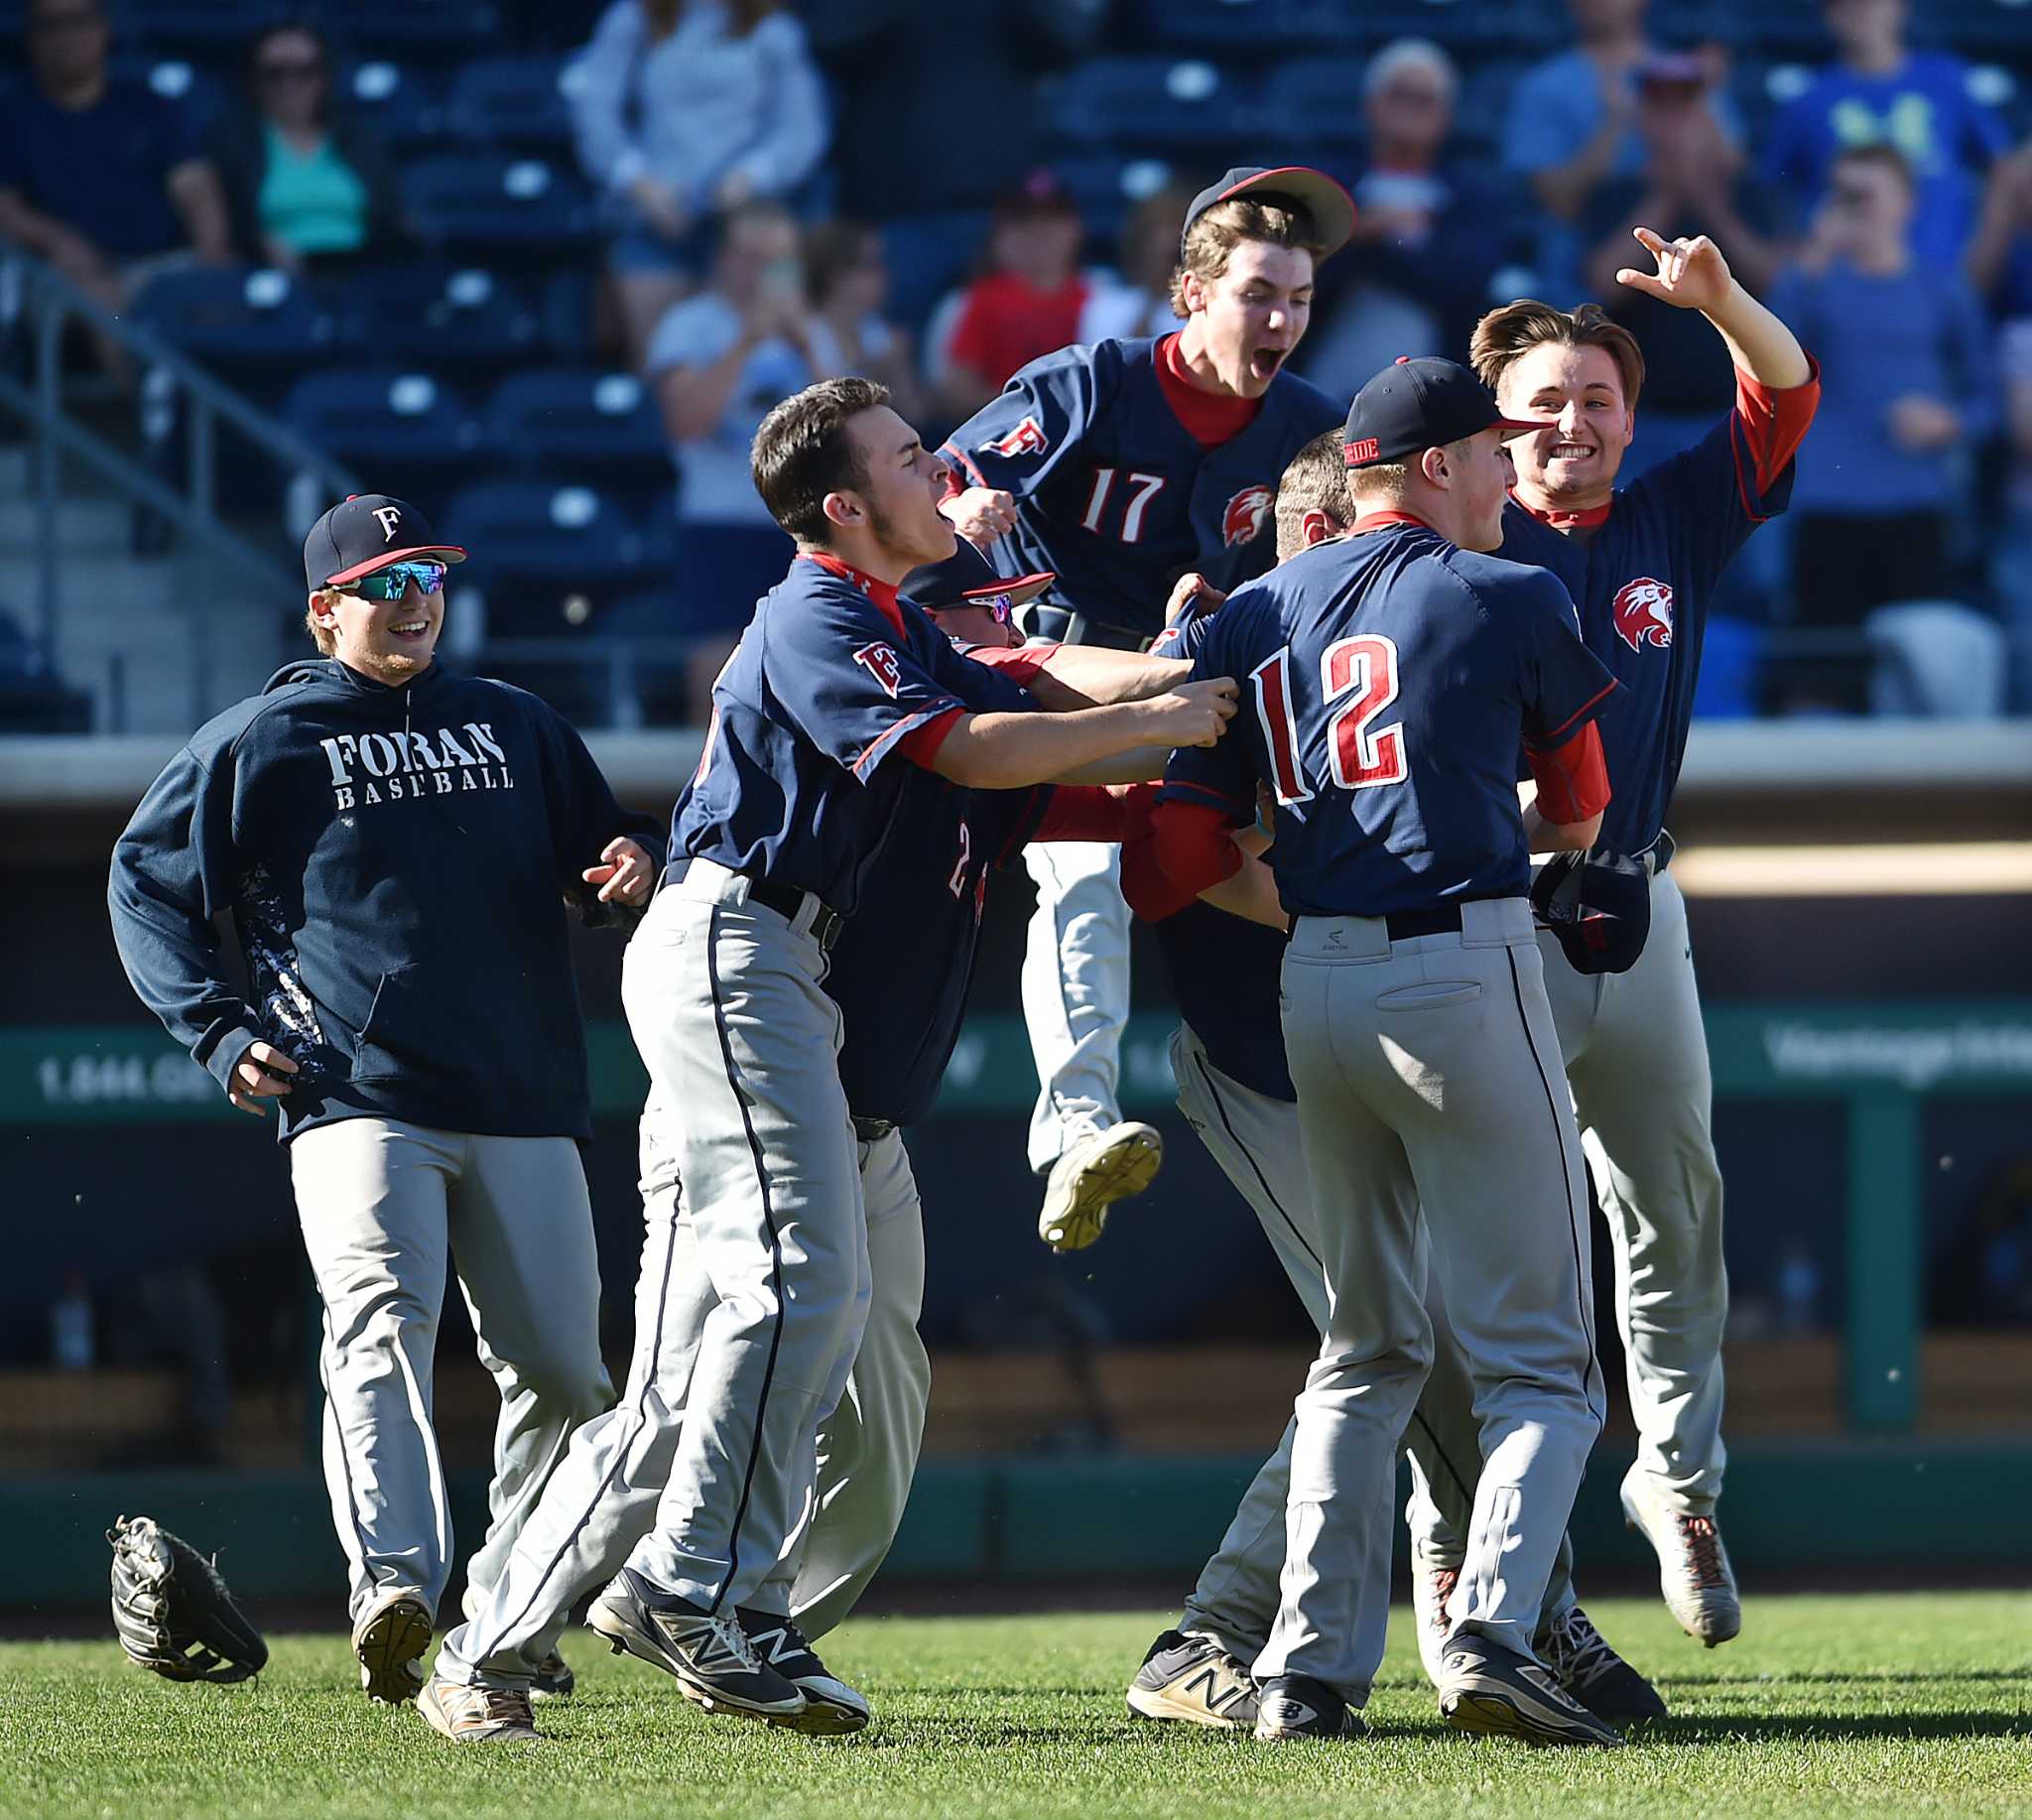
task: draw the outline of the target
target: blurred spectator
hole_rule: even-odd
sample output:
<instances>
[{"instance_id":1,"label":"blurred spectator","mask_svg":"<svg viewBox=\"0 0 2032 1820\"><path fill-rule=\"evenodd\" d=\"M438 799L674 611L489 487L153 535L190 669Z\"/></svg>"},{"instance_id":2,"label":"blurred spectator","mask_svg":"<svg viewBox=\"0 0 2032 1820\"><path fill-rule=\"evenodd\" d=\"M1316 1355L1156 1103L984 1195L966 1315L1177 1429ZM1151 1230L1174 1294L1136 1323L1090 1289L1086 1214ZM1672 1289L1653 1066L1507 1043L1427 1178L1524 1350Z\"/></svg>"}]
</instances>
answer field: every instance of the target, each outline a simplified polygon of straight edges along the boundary
<instances>
[{"instance_id":1,"label":"blurred spectator","mask_svg":"<svg viewBox=\"0 0 2032 1820\"><path fill-rule=\"evenodd\" d=\"M938 379L941 404L950 417L964 420L1000 390L1010 376L1027 362L1075 342L1090 286L1079 267L1084 229L1076 204L1050 173L1039 171L997 202L983 270L962 292L952 329L943 348Z\"/></svg>"},{"instance_id":2,"label":"blurred spectator","mask_svg":"<svg viewBox=\"0 0 2032 1820\"><path fill-rule=\"evenodd\" d=\"M2015 713L2032 714L2032 315L2006 322L2000 332L1999 349L2010 456L1989 579L2010 643L2009 708Z\"/></svg>"},{"instance_id":3,"label":"blurred spectator","mask_svg":"<svg viewBox=\"0 0 2032 1820\"><path fill-rule=\"evenodd\" d=\"M1989 299L1994 313L2002 318L2032 317L2032 139L1991 166L1978 220L1966 254L1967 269L1977 289Z\"/></svg>"},{"instance_id":4,"label":"blurred spectator","mask_svg":"<svg viewBox=\"0 0 2032 1820\"><path fill-rule=\"evenodd\" d=\"M2032 1155L2020 1155L2000 1163L1964 1223L1939 1252L1933 1266L1928 1303L1928 1320L1942 1325L1978 1327L2021 1324L2032 1320Z\"/></svg>"},{"instance_id":5,"label":"blurred spectator","mask_svg":"<svg viewBox=\"0 0 2032 1820\"><path fill-rule=\"evenodd\" d=\"M858 374L877 380L889 389L893 406L907 421L916 423L924 404L908 332L886 320L887 267L880 233L864 222L841 218L816 224L805 233L804 254L810 299L823 338L828 332L833 343L826 356L836 372Z\"/></svg>"},{"instance_id":6,"label":"blurred spectator","mask_svg":"<svg viewBox=\"0 0 2032 1820\"><path fill-rule=\"evenodd\" d=\"M217 262L229 256L226 217L216 174L201 154L196 134L184 110L143 83L109 75L111 29L99 0L29 0L25 20L32 82L11 95L0 115L0 233L44 258L109 310L118 311L158 270L192 257Z\"/></svg>"},{"instance_id":7,"label":"blurred spectator","mask_svg":"<svg viewBox=\"0 0 2032 1820\"><path fill-rule=\"evenodd\" d=\"M579 154L586 171L608 194L620 229L608 256L630 358L639 364L651 331L672 304L694 286L708 256L713 218L753 197L785 198L814 174L827 146L827 109L800 20L773 0L615 0L601 18L579 64L572 101Z\"/></svg>"},{"instance_id":8,"label":"blurred spectator","mask_svg":"<svg viewBox=\"0 0 2032 1820\"><path fill-rule=\"evenodd\" d=\"M1515 200L1471 169L1445 160L1459 84L1457 67L1444 50L1426 40L1400 39L1371 59L1361 81L1370 161L1351 186L1356 203L1356 285L1309 336L1302 370L1334 396L1349 396L1374 372L1401 354L1462 356L1477 318L1491 305L1490 282L1499 268L1530 257L1529 243L1516 226Z\"/></svg>"},{"instance_id":9,"label":"blurred spectator","mask_svg":"<svg viewBox=\"0 0 2032 1820\"><path fill-rule=\"evenodd\" d=\"M333 106L327 46L314 28L295 23L273 26L256 38L247 65L253 108L231 108L212 128L206 145L223 187L235 255L246 261L295 271L341 266L398 238L400 206L395 175L372 129Z\"/></svg>"},{"instance_id":10,"label":"blurred spectator","mask_svg":"<svg viewBox=\"0 0 2032 1820\"><path fill-rule=\"evenodd\" d=\"M1688 54L1658 54L1638 65L1638 129L1645 160L1641 173L1606 179L1596 190L1580 222L1588 251L1584 269L1586 294L1602 302L1610 317L1632 331L1647 352L1645 406L1624 471L1633 475L1700 440L1734 401L1735 383L1728 347L1698 313L1679 309L1616 282L1616 272L1638 256L1631 230L1645 225L1668 239L1706 234L1725 248L1732 273L1752 295L1763 296L1776 269L1778 249L1759 230L1770 225L1755 186L1740 175L1742 162L1714 112L1708 61Z\"/></svg>"},{"instance_id":11,"label":"blurred spectator","mask_svg":"<svg viewBox=\"0 0 2032 1820\"><path fill-rule=\"evenodd\" d=\"M1107 338L1132 339L1168 333L1178 325L1171 298L1171 282L1179 260L1180 225L1199 186L1176 179L1160 187L1136 205L1122 231L1117 272L1097 274L1086 298L1074 338L1083 345Z\"/></svg>"},{"instance_id":12,"label":"blurred spectator","mask_svg":"<svg viewBox=\"0 0 2032 1820\"><path fill-rule=\"evenodd\" d=\"M773 404L812 383L844 370L842 352L830 325L808 306L797 222L780 203L754 200L730 211L707 288L671 308L653 332L646 372L657 388L681 477L679 515L686 522L774 526L751 480L750 447L754 433Z\"/></svg>"},{"instance_id":13,"label":"blurred spectator","mask_svg":"<svg viewBox=\"0 0 2032 1820\"><path fill-rule=\"evenodd\" d=\"M1918 199L1911 243L1922 262L1959 260L1975 215L1980 175L2007 143L2006 128L1994 112L1969 97L1965 62L1949 54L1915 54L1905 46L1906 0L1826 0L1825 15L1839 58L1778 115L1767 141L1763 160L1766 177L1789 193L1802 219L1822 202L1841 153L1861 144L1886 143L1900 151L1915 174Z\"/></svg>"},{"instance_id":14,"label":"blurred spectator","mask_svg":"<svg viewBox=\"0 0 2032 1820\"><path fill-rule=\"evenodd\" d=\"M1508 170L1528 177L1538 200L1551 219L1540 241L1537 284L1540 294L1553 296L1579 285L1583 247L1578 224L1590 205L1597 188L1609 179L1639 177L1646 166L1646 150L1638 129L1637 70L1656 53L1644 29L1645 0L1568 0L1580 41L1577 48L1539 63L1521 78L1511 96L1504 136L1504 162ZM1725 140L1739 143L1738 122L1718 95L1715 104Z\"/></svg>"},{"instance_id":15,"label":"blurred spectator","mask_svg":"<svg viewBox=\"0 0 2032 1820\"><path fill-rule=\"evenodd\" d=\"M1794 587L1801 623L1815 627L1856 627L1873 606L1942 597L1949 565L1949 529L1964 471L1960 455L1980 444L1996 423L1987 325L1973 291L1958 267L1918 257L1911 240L1916 187L1904 157L1887 145L1868 145L1841 155L1807 251L1773 286L1768 304L1825 362L1819 435L1801 450L1794 497ZM1858 707L1860 691L1826 678L1792 694L1791 706Z\"/></svg>"}]
</instances>

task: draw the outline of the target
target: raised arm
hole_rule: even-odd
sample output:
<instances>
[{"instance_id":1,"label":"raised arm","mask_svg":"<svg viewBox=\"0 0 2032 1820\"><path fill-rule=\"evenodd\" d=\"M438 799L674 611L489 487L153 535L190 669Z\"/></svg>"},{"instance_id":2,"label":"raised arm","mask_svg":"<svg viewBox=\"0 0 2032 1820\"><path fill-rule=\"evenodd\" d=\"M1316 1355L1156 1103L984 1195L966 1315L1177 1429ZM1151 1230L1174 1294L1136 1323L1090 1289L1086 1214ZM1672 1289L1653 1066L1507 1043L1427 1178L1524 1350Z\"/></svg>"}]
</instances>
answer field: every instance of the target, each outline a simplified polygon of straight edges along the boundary
<instances>
[{"instance_id":1,"label":"raised arm","mask_svg":"<svg viewBox=\"0 0 2032 1820\"><path fill-rule=\"evenodd\" d=\"M1804 385L1812 375L1811 362L1791 329L1736 280L1718 246L1707 235L1668 242L1647 226L1634 227L1633 236L1653 257L1656 269L1649 274L1626 266L1615 273L1617 282L1678 308L1700 310L1724 341L1737 368L1765 387L1782 390Z\"/></svg>"}]
</instances>

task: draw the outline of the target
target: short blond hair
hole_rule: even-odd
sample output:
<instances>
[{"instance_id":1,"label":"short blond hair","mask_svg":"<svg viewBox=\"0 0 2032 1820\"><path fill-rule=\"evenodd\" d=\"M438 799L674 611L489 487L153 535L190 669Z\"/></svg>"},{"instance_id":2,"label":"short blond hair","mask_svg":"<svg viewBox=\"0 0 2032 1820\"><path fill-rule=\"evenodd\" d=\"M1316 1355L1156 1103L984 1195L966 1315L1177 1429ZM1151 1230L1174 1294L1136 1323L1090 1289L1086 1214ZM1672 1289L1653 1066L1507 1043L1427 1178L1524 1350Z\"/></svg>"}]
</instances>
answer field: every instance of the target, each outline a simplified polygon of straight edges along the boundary
<instances>
[{"instance_id":1,"label":"short blond hair","mask_svg":"<svg viewBox=\"0 0 2032 1820\"><path fill-rule=\"evenodd\" d=\"M1306 516L1315 510L1323 513L1343 530L1351 523L1353 508L1343 449L1343 431L1338 427L1323 433L1304 446L1283 471L1278 484L1275 511L1278 561L1285 561L1305 547L1303 527Z\"/></svg>"},{"instance_id":2,"label":"short blond hair","mask_svg":"<svg viewBox=\"0 0 2032 1820\"><path fill-rule=\"evenodd\" d=\"M328 657L335 655L336 635L331 629L320 624L316 617L318 607L325 595L337 593L336 589L325 587L309 597L305 618L306 627L321 655Z\"/></svg>"},{"instance_id":3,"label":"short blond hair","mask_svg":"<svg viewBox=\"0 0 2032 1820\"><path fill-rule=\"evenodd\" d=\"M1317 264L1326 251L1310 212L1299 205L1260 200L1244 195L1214 204L1198 217L1184 235L1181 263L1172 275L1171 300L1175 315L1182 319L1190 315L1184 297L1184 278L1189 272L1206 284L1223 274L1236 247L1252 240L1307 251Z\"/></svg>"}]
</instances>

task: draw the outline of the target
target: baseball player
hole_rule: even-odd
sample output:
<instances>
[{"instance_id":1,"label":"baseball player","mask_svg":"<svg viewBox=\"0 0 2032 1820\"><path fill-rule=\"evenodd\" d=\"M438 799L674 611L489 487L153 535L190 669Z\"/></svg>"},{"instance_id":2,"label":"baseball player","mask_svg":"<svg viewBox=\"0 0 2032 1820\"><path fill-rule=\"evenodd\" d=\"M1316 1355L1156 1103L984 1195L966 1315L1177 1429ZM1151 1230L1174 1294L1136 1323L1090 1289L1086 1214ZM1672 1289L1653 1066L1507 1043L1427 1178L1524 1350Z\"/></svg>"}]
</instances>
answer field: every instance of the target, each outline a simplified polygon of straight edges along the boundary
<instances>
[{"instance_id":1,"label":"baseball player","mask_svg":"<svg viewBox=\"0 0 2032 1820\"><path fill-rule=\"evenodd\" d=\"M1702 442L1617 491L1613 480L1632 435L1644 364L1635 340L1593 305L1569 313L1527 300L1490 313L1475 329L1471 361L1508 414L1554 421L1510 445L1517 476L1499 554L1558 574L1579 605L1584 639L1622 684L1622 700L1601 727L1615 797L1602 825L1606 845L1641 857L1652 874L1651 935L1636 966L1623 975L1579 975L1544 933L1545 974L1587 1152L1608 1221L1615 1261L1615 1304L1640 1451L1620 1490L1624 1511L1657 1551L1665 1600L1683 1628L1712 1647L1737 1634L1741 1620L1736 1586L1714 1513L1723 1476L1721 1345L1727 1298L1722 1242L1722 1189L1712 1135L1710 1067L1681 892L1669 872L1674 843L1663 822L1684 753L1710 601L1721 573L1755 528L1788 504L1796 451L1819 402L1818 371L1788 327L1733 281L1721 251L1707 237L1669 242L1638 228L1656 271L1622 270L1622 284L1706 316L1734 358L1736 406ZM1416 1557L1434 1573L1459 1560L1461 1541L1419 1499Z\"/></svg>"},{"instance_id":2,"label":"baseball player","mask_svg":"<svg viewBox=\"0 0 2032 1820\"><path fill-rule=\"evenodd\" d=\"M1273 540L1265 535L1276 478L1305 442L1340 421L1342 409L1286 368L1308 325L1316 264L1343 244L1353 228L1354 206L1343 188L1316 170L1237 168L1195 197L1185 216L1172 304L1184 325L1173 335L1070 347L1027 366L941 449L955 477L946 514L1008 575L1055 571L1054 611L1031 607L1029 627L1079 643L1139 650L1162 629L1165 598L1181 573L1195 569L1225 588L1270 568ZM1129 1007L1128 925L1113 848L1040 843L1026 856L1039 893L1021 979L1025 1016L1041 1085L1028 1142L1032 1168L1048 1177L1039 1235L1061 1251L1092 1243L1113 1201L1147 1186L1161 1159L1161 1137L1148 1123L1121 1120L1117 1096L1119 1037Z\"/></svg>"},{"instance_id":3,"label":"baseball player","mask_svg":"<svg viewBox=\"0 0 2032 1820\"><path fill-rule=\"evenodd\" d=\"M1242 1198L1252 1209L1316 1328L1325 1334L1329 1318L1319 1218L1307 1181L1295 1093L1287 1066L1278 1006L1283 933L1194 901L1174 909L1175 895L1147 864L1148 843L1124 851L1124 887L1153 930L1181 1019L1170 1050L1180 1108ZM1155 1639L1126 1694L1129 1711L1142 1717L1227 1729L1253 1729L1259 1705L1247 1666L1266 1644L1277 1611L1294 1425L1288 1425L1278 1447L1258 1474L1190 1597L1179 1625ZM1426 1303L1434 1332L1432 1367L1413 1411L1405 1445L1451 1525L1465 1534L1481 1459L1472 1378L1430 1273ZM1576 1600L1570 1547L1563 1544L1550 1579L1533 1648L1571 1695L1608 1722L1656 1719L1667 1710L1653 1687L1614 1652ZM1279 562L1349 530L1353 520L1341 435L1337 430L1309 443L1280 478L1275 506ZM1181 609L1156 649L1195 654L1223 596L1192 575L1180 584ZM1450 1621L1445 1598L1417 1615L1421 1660L1437 1685ZM1414 1587L1430 1591L1435 1577L1421 1575Z\"/></svg>"},{"instance_id":4,"label":"baseball player","mask_svg":"<svg viewBox=\"0 0 2032 1820\"><path fill-rule=\"evenodd\" d=\"M646 1491L656 1510L587 1620L607 1640L665 1669L700 1706L819 1734L859 1730L869 1707L807 1647L788 1647L787 1550L816 1491L818 1428L843 1395L874 1293L859 1147L839 1067L843 1016L824 987L832 953L879 869L910 841L911 798L940 779L968 788L1020 790L1134 749L1217 738L1234 704L1231 682L1191 684L1148 700L1047 715L1015 683L963 658L895 588L912 569L951 557L956 540L937 508L947 472L866 379L824 380L778 405L757 433L752 459L758 493L799 548L785 581L764 597L718 683L701 765L678 802L667 881L630 951L622 996L652 1080L642 1132L651 1188L682 1181L685 1217L652 1234L638 1287L638 1367L622 1404L584 1432L547 1492L538 1522L565 1542L523 1579L524 1548L486 1609L447 1641L420 1709L448 1738L476 1741L530 1736L529 1710L502 1644L625 1519L625 1506ZM886 959L899 979L934 963L903 941ZM697 1315L700 1277L712 1295L692 1347L670 1344Z\"/></svg>"},{"instance_id":5,"label":"baseball player","mask_svg":"<svg viewBox=\"0 0 2032 1820\"><path fill-rule=\"evenodd\" d=\"M430 1415L438 1322L449 1254L501 1401L488 1535L467 1568L469 1601L483 1602L573 1429L613 1400L598 1349L595 1240L578 1145L591 1137L586 1058L561 895L595 923L647 900L666 845L655 823L622 812L576 734L539 699L504 684L452 675L435 661L446 565L463 559L404 500L366 494L334 506L305 541L309 626L322 657L285 667L263 691L204 725L154 782L114 849L109 894L115 940L134 989L244 1111L279 1107L303 1232L323 1308L324 1459L334 1520L349 1567L353 1645L368 1695L389 1703L412 1697L450 1566L451 1526ZM245 994L227 980L212 918L231 913L252 980ZM554 1658L538 1668L547 1691L569 1691L569 1671Z\"/></svg>"},{"instance_id":6,"label":"baseball player","mask_svg":"<svg viewBox=\"0 0 2032 1820\"><path fill-rule=\"evenodd\" d=\"M1569 1695L1533 1650L1571 1503L1602 1418L1601 1376L1592 1353L1585 1182L1526 896L1530 861L1513 786L1518 749L1530 751L1550 847L1587 847L1608 798L1595 719L1616 684L1578 638L1571 599L1551 575L1477 555L1500 542L1512 424L1469 371L1443 360L1388 367L1356 395L1343 439L1356 523L1233 594L1206 630L1196 664L1248 677L1254 709L1225 752L1174 755L1153 829L1155 856L1180 885L1291 933L1282 970L1282 1021L1327 1287L1326 1338L1295 1410L1280 1612L1252 1670L1261 1690L1255 1736L1264 1740L1355 1734L1385 1638L1394 1462L1434 1354L1420 1265L1421 1208L1446 1308L1470 1365L1482 1463L1440 1679L1442 1716L1457 1728L1564 1745L1620 1744L1620 1734ZM1275 872L1239 853L1228 832L1254 820L1259 784L1275 795Z\"/></svg>"}]
</instances>

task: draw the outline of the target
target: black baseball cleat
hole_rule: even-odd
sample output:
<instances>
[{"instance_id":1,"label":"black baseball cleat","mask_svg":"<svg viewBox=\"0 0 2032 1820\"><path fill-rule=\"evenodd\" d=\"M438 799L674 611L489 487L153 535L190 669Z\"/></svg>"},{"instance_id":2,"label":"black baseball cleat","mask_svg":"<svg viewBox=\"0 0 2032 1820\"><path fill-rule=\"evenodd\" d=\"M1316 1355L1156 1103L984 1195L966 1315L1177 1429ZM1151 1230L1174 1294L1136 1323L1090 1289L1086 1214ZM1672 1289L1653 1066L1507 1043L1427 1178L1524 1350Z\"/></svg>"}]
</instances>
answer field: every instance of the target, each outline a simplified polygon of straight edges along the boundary
<instances>
[{"instance_id":1,"label":"black baseball cleat","mask_svg":"<svg viewBox=\"0 0 2032 1820\"><path fill-rule=\"evenodd\" d=\"M1254 1728L1258 1717L1258 1693L1246 1667L1210 1636L1167 1630L1153 1642L1126 1694L1130 1715L1163 1722L1183 1722L1216 1729L1243 1730Z\"/></svg>"},{"instance_id":2,"label":"black baseball cleat","mask_svg":"<svg viewBox=\"0 0 2032 1820\"><path fill-rule=\"evenodd\" d=\"M1667 1718L1668 1708L1655 1687L1610 1646L1581 1607L1573 1606L1547 1625L1535 1641L1535 1649L1564 1689L1597 1718L1612 1724L1644 1723Z\"/></svg>"},{"instance_id":3,"label":"black baseball cleat","mask_svg":"<svg viewBox=\"0 0 2032 1820\"><path fill-rule=\"evenodd\" d=\"M562 1700L571 1698L575 1690L575 1673L556 1650L552 1650L535 1670L529 1690L532 1698L538 1700Z\"/></svg>"},{"instance_id":4,"label":"black baseball cleat","mask_svg":"<svg viewBox=\"0 0 2032 1820\"><path fill-rule=\"evenodd\" d=\"M744 1610L737 1612L738 1623L760 1661L792 1682L806 1697L804 1712L770 1720L772 1724L813 1736L840 1736L859 1732L868 1725L872 1713L865 1697L829 1672L793 1619Z\"/></svg>"},{"instance_id":5,"label":"black baseball cleat","mask_svg":"<svg viewBox=\"0 0 2032 1820\"><path fill-rule=\"evenodd\" d=\"M1260 1741L1277 1742L1295 1739L1356 1739L1368 1736L1366 1724L1336 1693L1313 1677L1287 1674L1269 1677L1260 1683L1254 1737Z\"/></svg>"},{"instance_id":6,"label":"black baseball cleat","mask_svg":"<svg viewBox=\"0 0 2032 1820\"><path fill-rule=\"evenodd\" d=\"M1566 1692L1551 1670L1478 1632L1457 1630L1450 1638L1441 1664L1440 1711L1447 1724L1468 1733L1515 1737L1531 1745L1554 1747L1595 1746L1620 1747L1622 1736Z\"/></svg>"},{"instance_id":7,"label":"black baseball cleat","mask_svg":"<svg viewBox=\"0 0 2032 1820\"><path fill-rule=\"evenodd\" d=\"M795 1718L806 1710L806 1696L794 1682L760 1660L732 1612L710 1613L655 1586L625 1566L587 1611L586 1625L607 1640L615 1653L630 1653L672 1674L687 1697L708 1712L724 1712L774 1723Z\"/></svg>"}]
</instances>

